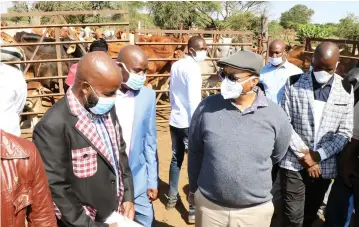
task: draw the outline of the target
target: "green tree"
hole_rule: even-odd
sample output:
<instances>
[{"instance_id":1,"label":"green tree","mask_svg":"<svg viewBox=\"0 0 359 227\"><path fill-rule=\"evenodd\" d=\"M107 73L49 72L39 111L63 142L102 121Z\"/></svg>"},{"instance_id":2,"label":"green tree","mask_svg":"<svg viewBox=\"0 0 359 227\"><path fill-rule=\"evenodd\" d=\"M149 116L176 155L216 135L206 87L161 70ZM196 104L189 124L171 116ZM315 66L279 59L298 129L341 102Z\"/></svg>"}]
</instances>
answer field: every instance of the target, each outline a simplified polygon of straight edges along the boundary
<instances>
[{"instance_id":1,"label":"green tree","mask_svg":"<svg viewBox=\"0 0 359 227\"><path fill-rule=\"evenodd\" d=\"M297 4L287 11L282 13L280 19L280 23L284 28L289 29L293 29L297 30L301 24L306 24L310 23L312 15L314 14L314 10L310 9L306 6L301 4Z\"/></svg>"},{"instance_id":2,"label":"green tree","mask_svg":"<svg viewBox=\"0 0 359 227\"><path fill-rule=\"evenodd\" d=\"M225 23L225 27L233 30L242 31L254 31L255 33L259 33L260 31L260 23L261 25L260 17L255 15L254 13L248 12L236 12L227 19Z\"/></svg>"},{"instance_id":3,"label":"green tree","mask_svg":"<svg viewBox=\"0 0 359 227\"><path fill-rule=\"evenodd\" d=\"M168 29L177 29L182 22L186 28L188 28L194 25L201 27L209 27L211 26L216 27L217 25L215 19L210 16L210 14L220 9L220 2L196 2L182 1L175 1L171 2L148 2L147 7L153 19L155 25L161 28Z\"/></svg>"},{"instance_id":4,"label":"green tree","mask_svg":"<svg viewBox=\"0 0 359 227\"><path fill-rule=\"evenodd\" d=\"M296 33L297 38L303 41L304 39L308 37L313 38L332 38L334 34L332 28L324 25L306 24L302 24L304 25L299 25L299 28Z\"/></svg>"},{"instance_id":5,"label":"green tree","mask_svg":"<svg viewBox=\"0 0 359 227\"><path fill-rule=\"evenodd\" d=\"M27 2L14 2L16 1L12 2L13 6L7 10L10 12L22 13L23 12L29 12L29 7ZM10 20L16 23L19 23L21 21L26 21L30 22L30 18L28 17L12 17Z\"/></svg>"},{"instance_id":6,"label":"green tree","mask_svg":"<svg viewBox=\"0 0 359 227\"><path fill-rule=\"evenodd\" d=\"M344 18L340 20L338 25L337 32L337 36L341 37L342 38L353 40L359 40L359 18L353 14L351 13Z\"/></svg>"},{"instance_id":7,"label":"green tree","mask_svg":"<svg viewBox=\"0 0 359 227\"><path fill-rule=\"evenodd\" d=\"M284 29L280 24L279 22L274 20L274 21L269 22L268 26L268 30L269 34L272 38L273 39L280 39L280 38L284 33Z\"/></svg>"},{"instance_id":8,"label":"green tree","mask_svg":"<svg viewBox=\"0 0 359 227\"><path fill-rule=\"evenodd\" d=\"M194 25L201 28L224 29L228 28L249 27L247 26L236 25L235 23L242 22L244 15L250 15L250 19L243 21L247 24L252 22L253 14L266 4L266 2L257 1L234 1L212 2L172 1L174 2L148 2L147 7L156 25L162 28L172 29L177 28L182 22L186 28L188 28ZM251 14L244 14L246 13L253 13Z\"/></svg>"}]
</instances>

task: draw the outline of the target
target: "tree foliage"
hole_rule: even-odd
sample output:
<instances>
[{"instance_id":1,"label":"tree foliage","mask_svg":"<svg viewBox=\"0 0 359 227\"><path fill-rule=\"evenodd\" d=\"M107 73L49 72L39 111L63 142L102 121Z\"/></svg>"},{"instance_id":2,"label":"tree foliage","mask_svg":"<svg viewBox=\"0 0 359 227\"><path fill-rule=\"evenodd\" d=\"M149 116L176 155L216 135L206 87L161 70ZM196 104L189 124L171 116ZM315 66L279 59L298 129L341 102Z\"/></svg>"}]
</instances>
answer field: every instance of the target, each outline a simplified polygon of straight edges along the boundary
<instances>
[{"instance_id":1,"label":"tree foliage","mask_svg":"<svg viewBox=\"0 0 359 227\"><path fill-rule=\"evenodd\" d=\"M218 29L217 30L230 28L235 29L244 27L248 29L248 26L243 26L237 23L253 24L253 19L256 12L267 3L266 2L256 1L234 1L212 2L203 2L181 1L175 1L171 2L148 2L147 7L154 20L155 25L161 28L170 29L178 28L182 22L186 28L193 26L204 28ZM245 18L245 15L250 16L250 18Z\"/></svg>"},{"instance_id":2,"label":"tree foliage","mask_svg":"<svg viewBox=\"0 0 359 227\"><path fill-rule=\"evenodd\" d=\"M339 23L337 31L337 36L352 40L359 40L359 18L353 14L348 14L347 17L344 18L339 21Z\"/></svg>"},{"instance_id":3,"label":"tree foliage","mask_svg":"<svg viewBox=\"0 0 359 227\"><path fill-rule=\"evenodd\" d=\"M326 26L324 25L304 24L300 25L299 24L299 29L298 29L296 34L298 39L303 40L308 37L313 38L331 38L334 36L335 30L333 30L333 27Z\"/></svg>"},{"instance_id":4,"label":"tree foliage","mask_svg":"<svg viewBox=\"0 0 359 227\"><path fill-rule=\"evenodd\" d=\"M27 3L25 2L15 2L15 1L11 3L13 3L13 7L11 8L9 8L9 12L17 12L15 13L29 12L29 7ZM30 18L28 17L12 17L10 20L16 23L19 23L21 21L30 21Z\"/></svg>"},{"instance_id":5,"label":"tree foliage","mask_svg":"<svg viewBox=\"0 0 359 227\"><path fill-rule=\"evenodd\" d=\"M301 4L297 4L287 11L282 13L280 19L280 23L284 28L289 29L293 29L297 30L299 27L299 25L306 24L310 23L312 15L314 14L314 10L310 9L306 6Z\"/></svg>"}]
</instances>

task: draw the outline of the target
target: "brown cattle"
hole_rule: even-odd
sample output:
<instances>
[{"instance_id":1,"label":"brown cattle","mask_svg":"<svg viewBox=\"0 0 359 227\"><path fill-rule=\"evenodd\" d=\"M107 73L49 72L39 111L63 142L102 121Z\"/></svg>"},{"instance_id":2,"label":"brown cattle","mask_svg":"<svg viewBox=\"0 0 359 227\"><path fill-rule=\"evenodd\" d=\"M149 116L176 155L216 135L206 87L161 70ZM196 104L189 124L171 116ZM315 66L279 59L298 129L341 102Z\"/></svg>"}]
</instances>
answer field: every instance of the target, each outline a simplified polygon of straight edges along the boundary
<instances>
[{"instance_id":1,"label":"brown cattle","mask_svg":"<svg viewBox=\"0 0 359 227\"><path fill-rule=\"evenodd\" d=\"M47 63L34 63L34 77L53 77L58 75L57 64L56 62L49 62ZM59 92L59 88L58 79L44 79L46 80L41 80L41 85L48 89L49 89L54 92ZM56 59L56 54L54 53L38 53L40 54L36 55L35 60L50 59ZM71 63L72 62L61 62L63 76L68 74L68 70ZM63 59L67 58L67 56L62 56L62 60Z\"/></svg>"},{"instance_id":2,"label":"brown cattle","mask_svg":"<svg viewBox=\"0 0 359 227\"><path fill-rule=\"evenodd\" d=\"M358 60L348 59L341 58L339 61L339 63L336 72L339 75L343 77L355 66ZM351 52L347 50L342 50L340 53L340 55L345 56L353 56ZM357 55L356 57L358 57Z\"/></svg>"},{"instance_id":3,"label":"brown cattle","mask_svg":"<svg viewBox=\"0 0 359 227\"><path fill-rule=\"evenodd\" d=\"M141 45L141 47L146 53L149 58L175 58L175 56L183 56L183 52L185 51L186 45ZM139 36L139 42L161 42L180 43L188 41L188 37L178 38L166 36L153 35L149 37L143 36ZM175 61L150 61L149 64L148 74L157 74L168 73L172 64ZM147 78L147 84L151 84L152 87L160 87L163 82L165 81L166 77L162 78L163 77L158 77L154 78Z\"/></svg>"},{"instance_id":4,"label":"brown cattle","mask_svg":"<svg viewBox=\"0 0 359 227\"><path fill-rule=\"evenodd\" d=\"M305 47L304 46L300 46L294 45L295 46L291 47L289 51L288 50L287 60L298 67L303 69L304 70L308 70L310 66L312 56L307 54L304 54ZM358 60L340 58L336 73L339 75L344 76L348 73L350 69L352 69L355 65L357 61ZM339 55L346 56L352 56L351 52L347 50L342 50ZM304 67L303 66L303 60L304 62L305 60ZM315 50L310 50L313 51Z\"/></svg>"},{"instance_id":5,"label":"brown cattle","mask_svg":"<svg viewBox=\"0 0 359 227\"><path fill-rule=\"evenodd\" d=\"M1 27L3 27L8 26L7 22L3 20L1 22Z\"/></svg>"},{"instance_id":6,"label":"brown cattle","mask_svg":"<svg viewBox=\"0 0 359 227\"><path fill-rule=\"evenodd\" d=\"M289 49L286 59L291 63L304 70L308 70L310 66L311 58L311 56L309 55L305 55L304 52L305 48L306 47L302 46L295 45L288 48Z\"/></svg>"},{"instance_id":7,"label":"brown cattle","mask_svg":"<svg viewBox=\"0 0 359 227\"><path fill-rule=\"evenodd\" d=\"M108 52L107 52L109 56L113 57L117 57L117 56L119 52L125 45L126 44L118 43L108 43Z\"/></svg>"},{"instance_id":8,"label":"brown cattle","mask_svg":"<svg viewBox=\"0 0 359 227\"><path fill-rule=\"evenodd\" d=\"M6 42L8 43L12 43L15 42L15 39L6 33L2 31L1 32L1 39Z\"/></svg>"},{"instance_id":9,"label":"brown cattle","mask_svg":"<svg viewBox=\"0 0 359 227\"><path fill-rule=\"evenodd\" d=\"M34 97L32 98L27 98L24 108L24 112L31 112L44 113L56 102L58 98L52 97ZM31 82L27 82L27 95L28 97L32 96L37 95L51 94L52 92L44 87L43 87L41 83L36 81L29 81ZM32 128L38 123L39 119L38 115L37 114L35 115L28 115L22 116L21 121L21 129Z\"/></svg>"}]
</instances>

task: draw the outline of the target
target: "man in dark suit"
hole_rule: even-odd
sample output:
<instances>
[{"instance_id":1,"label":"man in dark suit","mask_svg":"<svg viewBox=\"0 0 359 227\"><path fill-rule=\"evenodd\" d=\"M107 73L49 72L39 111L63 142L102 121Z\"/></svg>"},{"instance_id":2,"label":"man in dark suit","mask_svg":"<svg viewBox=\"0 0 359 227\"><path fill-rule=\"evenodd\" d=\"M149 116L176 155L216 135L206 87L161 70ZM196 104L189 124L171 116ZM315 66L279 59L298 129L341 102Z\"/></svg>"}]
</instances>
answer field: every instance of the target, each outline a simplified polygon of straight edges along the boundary
<instances>
[{"instance_id":1,"label":"man in dark suit","mask_svg":"<svg viewBox=\"0 0 359 227\"><path fill-rule=\"evenodd\" d=\"M125 150L126 146L122 134L122 130L117 119L114 105L117 91L122 83L122 76L119 68L105 52L95 51L84 56L79 62L75 82L72 88L68 90L64 98L58 101L44 116L34 129L33 139L43 159L53 199L59 226L88 226L93 227L104 226L117 226L117 223L108 223L108 218L112 219L119 212L130 219L134 219L134 195L132 175Z\"/></svg>"}]
</instances>

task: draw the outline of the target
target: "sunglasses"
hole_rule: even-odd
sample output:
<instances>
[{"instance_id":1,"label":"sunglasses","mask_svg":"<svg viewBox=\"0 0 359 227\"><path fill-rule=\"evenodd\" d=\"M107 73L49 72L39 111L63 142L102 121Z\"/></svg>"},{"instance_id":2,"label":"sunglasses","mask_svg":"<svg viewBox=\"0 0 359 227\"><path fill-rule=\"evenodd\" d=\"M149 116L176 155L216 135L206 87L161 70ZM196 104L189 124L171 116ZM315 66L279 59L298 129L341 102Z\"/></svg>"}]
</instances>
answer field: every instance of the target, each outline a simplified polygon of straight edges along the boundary
<instances>
[{"instance_id":1,"label":"sunglasses","mask_svg":"<svg viewBox=\"0 0 359 227\"><path fill-rule=\"evenodd\" d=\"M239 82L253 75L249 75L241 78L236 77L235 74L229 74L225 72L224 72L223 68L219 68L221 69L217 72L217 75L220 81L222 81L226 78L230 81L234 83L237 82Z\"/></svg>"}]
</instances>

